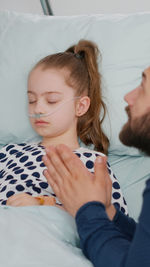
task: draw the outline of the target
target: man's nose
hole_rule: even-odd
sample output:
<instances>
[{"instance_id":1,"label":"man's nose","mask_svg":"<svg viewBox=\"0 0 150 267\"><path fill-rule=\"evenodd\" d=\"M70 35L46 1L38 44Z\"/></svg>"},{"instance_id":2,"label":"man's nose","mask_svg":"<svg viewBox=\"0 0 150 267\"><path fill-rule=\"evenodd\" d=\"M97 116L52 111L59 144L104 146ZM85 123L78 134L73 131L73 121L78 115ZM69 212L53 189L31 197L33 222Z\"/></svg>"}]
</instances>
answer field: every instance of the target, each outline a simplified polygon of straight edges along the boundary
<instances>
[{"instance_id":1,"label":"man's nose","mask_svg":"<svg viewBox=\"0 0 150 267\"><path fill-rule=\"evenodd\" d=\"M138 87L134 89L128 93L124 96L124 100L128 103L129 106L131 106L135 103L135 99L136 100L139 93L140 86L138 86Z\"/></svg>"}]
</instances>

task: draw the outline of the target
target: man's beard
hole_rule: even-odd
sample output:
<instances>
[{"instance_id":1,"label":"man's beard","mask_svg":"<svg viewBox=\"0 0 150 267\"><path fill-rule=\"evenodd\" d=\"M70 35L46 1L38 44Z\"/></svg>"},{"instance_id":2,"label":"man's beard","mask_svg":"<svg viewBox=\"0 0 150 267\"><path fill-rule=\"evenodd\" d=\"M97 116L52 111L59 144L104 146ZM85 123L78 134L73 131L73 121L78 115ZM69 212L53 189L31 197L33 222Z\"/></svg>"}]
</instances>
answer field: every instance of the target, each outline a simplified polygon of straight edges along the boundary
<instances>
[{"instance_id":1,"label":"man's beard","mask_svg":"<svg viewBox=\"0 0 150 267\"><path fill-rule=\"evenodd\" d=\"M127 107L126 110L127 113L129 118L128 122L124 125L119 135L120 141L125 145L130 147L134 147L139 149L143 152L150 156L150 112L148 112L142 116L133 120L132 119L130 113L129 107Z\"/></svg>"}]
</instances>

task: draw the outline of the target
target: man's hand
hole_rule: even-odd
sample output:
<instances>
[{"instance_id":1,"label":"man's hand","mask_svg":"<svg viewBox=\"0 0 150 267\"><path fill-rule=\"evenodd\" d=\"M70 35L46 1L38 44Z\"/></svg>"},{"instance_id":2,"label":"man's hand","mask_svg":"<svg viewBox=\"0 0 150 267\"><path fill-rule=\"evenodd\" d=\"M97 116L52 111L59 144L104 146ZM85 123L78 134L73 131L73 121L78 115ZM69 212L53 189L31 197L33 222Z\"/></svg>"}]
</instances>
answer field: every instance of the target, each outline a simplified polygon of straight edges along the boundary
<instances>
[{"instance_id":1,"label":"man's hand","mask_svg":"<svg viewBox=\"0 0 150 267\"><path fill-rule=\"evenodd\" d=\"M110 218L111 220L114 215L115 209L111 203L111 199L112 183L107 170L106 161L106 157L97 157L94 168L94 174L90 173L79 158L65 145L60 145L55 148L51 146L46 150L46 156L43 157L43 160L48 169L43 172L49 183L57 196L62 203L65 209L73 216L75 216L79 208L84 204L90 201L99 201L105 205L107 211L108 209L111 215Z\"/></svg>"}]
</instances>

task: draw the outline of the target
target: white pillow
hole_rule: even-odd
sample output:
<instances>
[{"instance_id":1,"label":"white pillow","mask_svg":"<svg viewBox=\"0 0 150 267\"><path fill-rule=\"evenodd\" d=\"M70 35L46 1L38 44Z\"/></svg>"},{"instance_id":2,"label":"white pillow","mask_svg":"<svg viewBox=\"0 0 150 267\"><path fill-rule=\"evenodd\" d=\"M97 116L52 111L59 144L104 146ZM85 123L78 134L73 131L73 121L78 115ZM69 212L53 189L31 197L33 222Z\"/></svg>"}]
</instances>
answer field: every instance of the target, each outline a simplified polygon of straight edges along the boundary
<instances>
[{"instance_id":1,"label":"white pillow","mask_svg":"<svg viewBox=\"0 0 150 267\"><path fill-rule=\"evenodd\" d=\"M103 93L108 109L108 115L105 120L104 125L104 129L110 140L110 153L123 154L139 154L135 149L130 149L122 145L118 138L118 134L122 126L126 120L126 116L124 110L125 104L123 100L124 94L138 85L141 79L141 73L150 63L150 36L149 32L150 26L150 13L146 13L125 15L97 15L87 16L55 17L25 14L20 14L3 10L0 14L0 115L0 125L1 129L0 134L0 144L2 145L11 142L19 143L20 142L36 141L38 137L32 129L28 121L27 110L27 98L26 94L28 73L36 62L43 57L54 52L63 51L73 44L77 43L79 39L87 39L92 40L97 43L102 54L102 65L100 62L100 67L103 77Z\"/></svg>"}]
</instances>

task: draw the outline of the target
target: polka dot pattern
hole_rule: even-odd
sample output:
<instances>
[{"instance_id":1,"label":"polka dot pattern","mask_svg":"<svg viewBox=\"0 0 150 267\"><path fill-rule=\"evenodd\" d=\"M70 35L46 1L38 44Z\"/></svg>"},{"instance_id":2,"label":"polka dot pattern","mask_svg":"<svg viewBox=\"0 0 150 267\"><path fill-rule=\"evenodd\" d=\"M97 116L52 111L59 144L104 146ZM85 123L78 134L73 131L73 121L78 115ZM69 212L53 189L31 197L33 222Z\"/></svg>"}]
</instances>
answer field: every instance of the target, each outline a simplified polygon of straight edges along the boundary
<instances>
[{"instance_id":1,"label":"polka dot pattern","mask_svg":"<svg viewBox=\"0 0 150 267\"><path fill-rule=\"evenodd\" d=\"M43 195L47 196L50 195L56 197L57 203L60 203L52 190L43 174L44 169L46 168L42 160L42 158L45 153L44 147L38 144L30 144L23 143L19 144L10 144L3 147L0 151L0 205L5 205L8 198L13 195L24 192L34 196ZM123 213L127 214L127 207L126 202L123 196L118 182L110 167L109 163L107 163L108 172L112 181L112 201ZM80 158L80 159L89 170L92 173L94 173L94 162L96 157L104 154L81 147L73 152Z\"/></svg>"},{"instance_id":2,"label":"polka dot pattern","mask_svg":"<svg viewBox=\"0 0 150 267\"><path fill-rule=\"evenodd\" d=\"M86 166L88 169L92 169L94 166L94 165L93 161L89 160L87 160L86 165Z\"/></svg>"}]
</instances>

